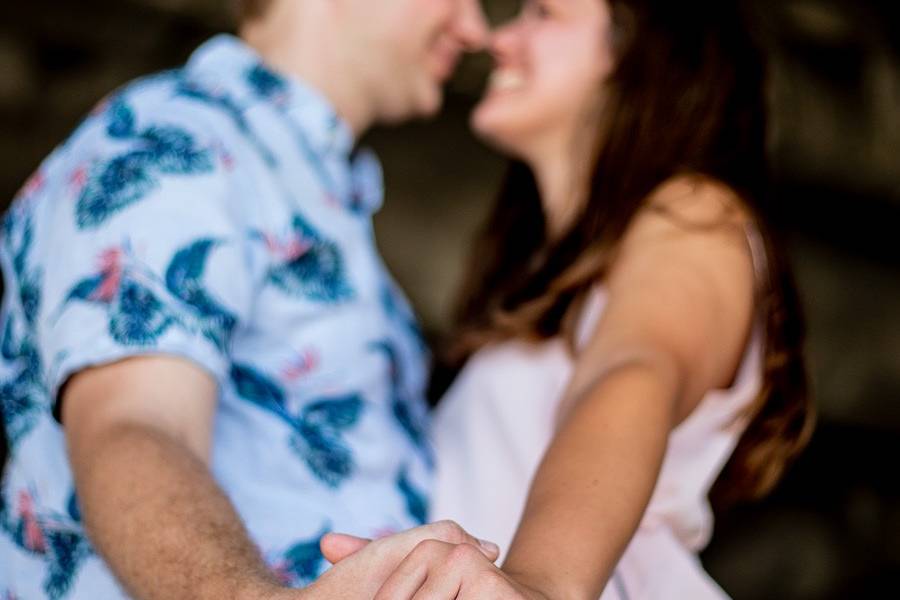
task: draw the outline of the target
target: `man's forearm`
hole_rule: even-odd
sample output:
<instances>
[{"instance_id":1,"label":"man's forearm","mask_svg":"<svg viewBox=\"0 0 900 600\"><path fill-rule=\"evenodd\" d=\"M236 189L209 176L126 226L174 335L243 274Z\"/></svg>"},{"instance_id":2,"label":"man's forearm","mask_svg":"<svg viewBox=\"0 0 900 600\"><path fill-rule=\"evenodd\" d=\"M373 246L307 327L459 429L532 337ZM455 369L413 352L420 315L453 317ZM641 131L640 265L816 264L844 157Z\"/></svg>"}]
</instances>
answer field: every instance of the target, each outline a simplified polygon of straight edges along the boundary
<instances>
[{"instance_id":1,"label":"man's forearm","mask_svg":"<svg viewBox=\"0 0 900 600\"><path fill-rule=\"evenodd\" d=\"M71 449L77 488L88 533L95 547L130 594L140 600L197 600L231 598L263 599L279 595L279 586L264 564L232 505L215 482L207 466L186 447L173 438L148 427L119 425L99 436L88 448Z\"/></svg>"}]
</instances>

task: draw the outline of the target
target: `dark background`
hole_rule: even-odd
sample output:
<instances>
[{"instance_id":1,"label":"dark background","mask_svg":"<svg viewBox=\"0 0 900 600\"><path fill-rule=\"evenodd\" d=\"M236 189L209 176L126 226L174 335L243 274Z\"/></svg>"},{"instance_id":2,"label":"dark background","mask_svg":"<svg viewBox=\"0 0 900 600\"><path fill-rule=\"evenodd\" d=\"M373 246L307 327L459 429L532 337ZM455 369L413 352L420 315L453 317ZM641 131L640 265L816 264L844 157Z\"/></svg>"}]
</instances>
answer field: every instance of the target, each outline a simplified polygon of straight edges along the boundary
<instances>
[{"instance_id":1,"label":"dark background","mask_svg":"<svg viewBox=\"0 0 900 600\"><path fill-rule=\"evenodd\" d=\"M770 500L721 516L714 541L703 557L708 569L737 600L871 598L896 597L900 574L900 383L900 147L900 3L863 0L754 0L755 28L772 56L772 163L777 175L780 228L787 234L804 297L810 328L809 352L821 421L811 447ZM0 35L0 205L4 206L45 155L59 143L101 96L137 75L180 64L200 41L231 24L224 0L35 0L5 4ZM388 203L376 220L380 245L390 265L416 305L430 335L437 338L446 331L450 305L469 239L486 212L504 162L472 139L466 127L467 115L480 90L488 64L484 57L472 57L452 82L445 113L435 121L373 132L368 140L380 153L385 163ZM514 0L487 0L495 20L511 13Z\"/></svg>"}]
</instances>

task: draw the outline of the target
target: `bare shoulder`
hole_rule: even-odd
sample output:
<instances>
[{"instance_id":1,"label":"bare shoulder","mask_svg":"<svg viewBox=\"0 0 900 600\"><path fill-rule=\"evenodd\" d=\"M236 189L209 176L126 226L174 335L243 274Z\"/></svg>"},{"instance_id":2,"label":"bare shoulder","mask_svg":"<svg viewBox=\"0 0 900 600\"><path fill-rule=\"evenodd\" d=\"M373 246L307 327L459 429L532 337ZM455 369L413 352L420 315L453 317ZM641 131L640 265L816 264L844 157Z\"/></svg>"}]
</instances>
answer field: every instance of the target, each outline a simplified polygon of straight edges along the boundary
<instances>
[{"instance_id":1,"label":"bare shoulder","mask_svg":"<svg viewBox=\"0 0 900 600\"><path fill-rule=\"evenodd\" d=\"M608 311L632 330L644 332L644 342L665 348L685 364L691 365L693 398L699 398L705 390L729 384L742 355L753 318L755 301L753 256L746 236L746 225L753 222L752 213L737 193L722 183L699 177L678 177L665 182L652 193L627 227L607 277L610 299Z\"/></svg>"},{"instance_id":2,"label":"bare shoulder","mask_svg":"<svg viewBox=\"0 0 900 600\"><path fill-rule=\"evenodd\" d=\"M665 248L666 252L692 254L706 262L730 263L729 269L737 262L749 265L751 258L746 235L747 227L755 222L753 214L743 198L726 184L710 178L697 175L684 175L667 180L652 192L630 223L622 240L620 258Z\"/></svg>"},{"instance_id":3,"label":"bare shoulder","mask_svg":"<svg viewBox=\"0 0 900 600\"><path fill-rule=\"evenodd\" d=\"M719 227L740 226L752 221L752 215L746 203L735 190L721 181L701 175L681 175L665 181L652 192L646 202L642 213L667 217L684 226L703 229L714 229Z\"/></svg>"}]
</instances>

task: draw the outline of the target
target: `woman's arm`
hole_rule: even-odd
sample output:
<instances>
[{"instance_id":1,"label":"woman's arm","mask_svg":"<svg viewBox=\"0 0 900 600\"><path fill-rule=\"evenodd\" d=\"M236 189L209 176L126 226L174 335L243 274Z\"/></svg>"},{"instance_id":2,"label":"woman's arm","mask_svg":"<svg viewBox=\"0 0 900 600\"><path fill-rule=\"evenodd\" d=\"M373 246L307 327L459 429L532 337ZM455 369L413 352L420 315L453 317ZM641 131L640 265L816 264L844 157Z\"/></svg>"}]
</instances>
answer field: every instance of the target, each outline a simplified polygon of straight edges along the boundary
<instances>
[{"instance_id":1,"label":"woman's arm","mask_svg":"<svg viewBox=\"0 0 900 600\"><path fill-rule=\"evenodd\" d=\"M670 431L690 414L708 391L729 386L740 362L751 328L754 300L753 262L743 229L745 218L732 194L718 186L677 181L663 188L632 225L607 281L609 301L601 321L579 358L562 406L566 413L533 483L526 509L504 567L507 574L552 598L598 598L639 523L655 487ZM687 224L717 223L709 228Z\"/></svg>"},{"instance_id":2,"label":"woman's arm","mask_svg":"<svg viewBox=\"0 0 900 600\"><path fill-rule=\"evenodd\" d=\"M680 180L663 187L630 227L607 281L608 305L590 341L581 352L562 405L563 415L558 431L534 479L525 511L502 572L469 544L422 543L400 563L375 596L375 600L458 599L596 600L640 522L655 486L671 430L690 414L708 391L729 386L743 354L753 321L754 281L752 258L742 226L746 219L732 193L719 186ZM344 556L336 552L328 557L337 563Z\"/></svg>"}]
</instances>

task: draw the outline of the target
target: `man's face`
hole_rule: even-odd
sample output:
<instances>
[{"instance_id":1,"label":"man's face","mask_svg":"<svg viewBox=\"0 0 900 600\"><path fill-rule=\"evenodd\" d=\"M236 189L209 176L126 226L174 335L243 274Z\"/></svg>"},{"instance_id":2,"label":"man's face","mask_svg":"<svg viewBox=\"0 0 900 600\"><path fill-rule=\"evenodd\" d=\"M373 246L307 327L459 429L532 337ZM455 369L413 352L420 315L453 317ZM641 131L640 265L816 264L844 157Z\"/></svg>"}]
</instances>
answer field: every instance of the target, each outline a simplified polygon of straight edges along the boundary
<instances>
[{"instance_id":1,"label":"man's face","mask_svg":"<svg viewBox=\"0 0 900 600\"><path fill-rule=\"evenodd\" d=\"M414 117L434 115L440 108L443 98L443 86L452 75L462 52L482 48L487 36L487 28L478 0L343 0L343 22L347 23L350 33L350 58L363 73L364 91L373 107L376 120L383 123L395 122Z\"/></svg>"}]
</instances>

